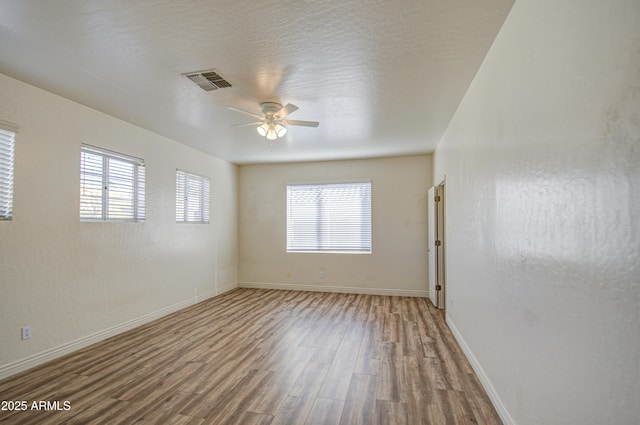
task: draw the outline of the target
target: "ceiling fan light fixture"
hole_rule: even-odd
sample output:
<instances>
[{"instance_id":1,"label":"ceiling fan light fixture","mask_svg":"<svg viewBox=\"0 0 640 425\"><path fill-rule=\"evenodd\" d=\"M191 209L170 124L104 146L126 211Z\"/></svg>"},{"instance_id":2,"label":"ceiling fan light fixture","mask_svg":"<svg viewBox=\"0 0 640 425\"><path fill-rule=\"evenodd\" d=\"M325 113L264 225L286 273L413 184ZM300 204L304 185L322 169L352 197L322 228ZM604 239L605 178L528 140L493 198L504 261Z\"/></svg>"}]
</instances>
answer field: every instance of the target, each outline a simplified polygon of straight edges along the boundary
<instances>
[{"instance_id":1,"label":"ceiling fan light fixture","mask_svg":"<svg viewBox=\"0 0 640 425\"><path fill-rule=\"evenodd\" d=\"M312 127L318 127L319 123L314 121L291 120L287 118L291 113L297 111L298 107L289 103L283 107L280 103L270 102L264 102L260 104L262 115L258 115L254 113L230 106L229 109L257 118L260 121L244 124L233 125L232 127L240 127L258 125L256 129L259 135L272 142L285 136L288 132L288 125Z\"/></svg>"},{"instance_id":2,"label":"ceiling fan light fixture","mask_svg":"<svg viewBox=\"0 0 640 425\"><path fill-rule=\"evenodd\" d=\"M257 127L257 131L260 136L264 137L267 135L269 128L269 126L266 122L261 125Z\"/></svg>"},{"instance_id":3,"label":"ceiling fan light fixture","mask_svg":"<svg viewBox=\"0 0 640 425\"><path fill-rule=\"evenodd\" d=\"M273 125L271 125L266 133L266 139L272 141L277 139L278 137L278 136Z\"/></svg>"},{"instance_id":4,"label":"ceiling fan light fixture","mask_svg":"<svg viewBox=\"0 0 640 425\"><path fill-rule=\"evenodd\" d=\"M286 127L279 124L276 124L274 129L277 135L277 137L281 137L285 136L287 132L287 128Z\"/></svg>"}]
</instances>

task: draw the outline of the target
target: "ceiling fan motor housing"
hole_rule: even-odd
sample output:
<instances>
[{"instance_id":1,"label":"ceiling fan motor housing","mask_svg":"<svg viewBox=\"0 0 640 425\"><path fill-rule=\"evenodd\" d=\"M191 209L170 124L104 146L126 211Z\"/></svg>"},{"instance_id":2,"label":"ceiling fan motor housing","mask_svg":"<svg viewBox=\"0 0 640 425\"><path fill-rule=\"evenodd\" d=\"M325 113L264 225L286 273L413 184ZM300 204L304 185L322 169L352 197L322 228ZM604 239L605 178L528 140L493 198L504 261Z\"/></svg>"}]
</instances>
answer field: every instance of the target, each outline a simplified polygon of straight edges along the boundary
<instances>
[{"instance_id":1,"label":"ceiling fan motor housing","mask_svg":"<svg viewBox=\"0 0 640 425\"><path fill-rule=\"evenodd\" d=\"M264 115L269 118L276 119L275 114L282 109L282 105L278 103L274 102L265 102L260 104L261 108L263 115Z\"/></svg>"}]
</instances>

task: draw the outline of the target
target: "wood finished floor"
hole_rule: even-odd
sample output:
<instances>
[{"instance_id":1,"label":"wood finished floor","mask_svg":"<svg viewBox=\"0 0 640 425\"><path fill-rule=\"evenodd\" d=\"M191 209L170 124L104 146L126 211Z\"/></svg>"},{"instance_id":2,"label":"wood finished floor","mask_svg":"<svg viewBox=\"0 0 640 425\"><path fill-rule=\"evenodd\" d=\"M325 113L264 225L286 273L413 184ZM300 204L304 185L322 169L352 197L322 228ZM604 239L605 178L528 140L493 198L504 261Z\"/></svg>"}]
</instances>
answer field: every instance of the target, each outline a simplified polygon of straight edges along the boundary
<instances>
[{"instance_id":1,"label":"wood finished floor","mask_svg":"<svg viewBox=\"0 0 640 425\"><path fill-rule=\"evenodd\" d=\"M438 311L422 298L245 289L237 289L53 361L0 382L0 400L70 401L69 411L0 411L0 424L162 424L287 425L488 424L502 424L487 396Z\"/></svg>"}]
</instances>

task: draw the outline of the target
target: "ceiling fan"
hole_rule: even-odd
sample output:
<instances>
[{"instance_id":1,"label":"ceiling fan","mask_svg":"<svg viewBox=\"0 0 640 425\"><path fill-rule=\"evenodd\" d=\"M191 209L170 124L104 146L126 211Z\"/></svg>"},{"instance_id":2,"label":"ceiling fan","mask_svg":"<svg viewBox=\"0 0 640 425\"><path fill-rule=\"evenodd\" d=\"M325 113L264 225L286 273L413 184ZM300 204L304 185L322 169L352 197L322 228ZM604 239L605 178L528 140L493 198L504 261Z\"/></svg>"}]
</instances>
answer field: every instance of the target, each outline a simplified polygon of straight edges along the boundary
<instances>
[{"instance_id":1,"label":"ceiling fan","mask_svg":"<svg viewBox=\"0 0 640 425\"><path fill-rule=\"evenodd\" d=\"M248 115L258 119L259 121L243 124L232 125L232 127L240 127L257 125L257 132L268 140L272 141L284 136L287 132L286 126L291 125L295 126L318 127L320 122L312 121L306 121L286 119L291 113L300 108L290 103L283 107L280 103L272 102L263 102L261 106L262 115L258 115L235 107L228 107L228 109Z\"/></svg>"}]
</instances>

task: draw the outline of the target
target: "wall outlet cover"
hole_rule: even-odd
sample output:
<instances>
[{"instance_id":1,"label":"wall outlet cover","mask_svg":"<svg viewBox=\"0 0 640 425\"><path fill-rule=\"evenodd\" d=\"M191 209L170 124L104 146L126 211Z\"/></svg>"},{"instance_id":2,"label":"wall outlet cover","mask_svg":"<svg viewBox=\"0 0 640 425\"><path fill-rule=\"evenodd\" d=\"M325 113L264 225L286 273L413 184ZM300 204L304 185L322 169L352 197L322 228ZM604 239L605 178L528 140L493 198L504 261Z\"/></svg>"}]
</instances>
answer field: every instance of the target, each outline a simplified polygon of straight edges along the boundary
<instances>
[{"instance_id":1,"label":"wall outlet cover","mask_svg":"<svg viewBox=\"0 0 640 425\"><path fill-rule=\"evenodd\" d=\"M22 340L26 340L31 338L31 326L25 326L21 328L21 336Z\"/></svg>"}]
</instances>

